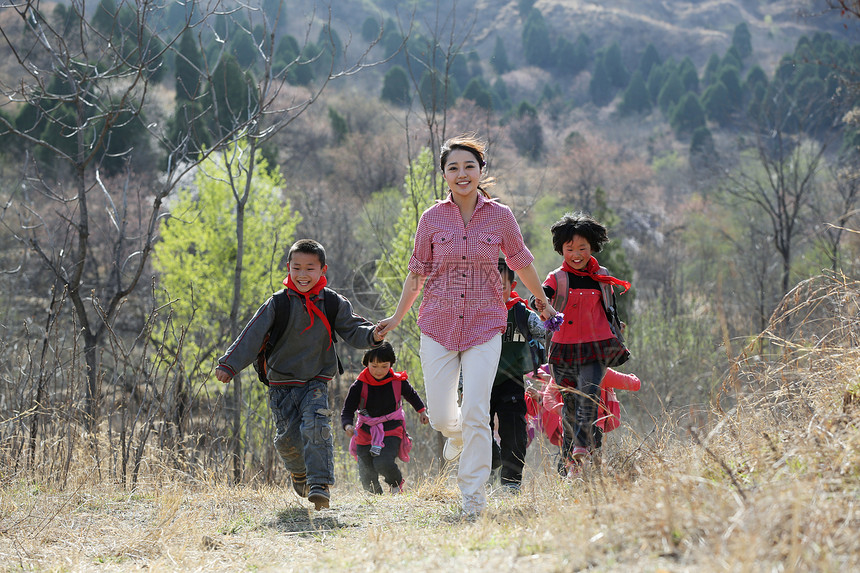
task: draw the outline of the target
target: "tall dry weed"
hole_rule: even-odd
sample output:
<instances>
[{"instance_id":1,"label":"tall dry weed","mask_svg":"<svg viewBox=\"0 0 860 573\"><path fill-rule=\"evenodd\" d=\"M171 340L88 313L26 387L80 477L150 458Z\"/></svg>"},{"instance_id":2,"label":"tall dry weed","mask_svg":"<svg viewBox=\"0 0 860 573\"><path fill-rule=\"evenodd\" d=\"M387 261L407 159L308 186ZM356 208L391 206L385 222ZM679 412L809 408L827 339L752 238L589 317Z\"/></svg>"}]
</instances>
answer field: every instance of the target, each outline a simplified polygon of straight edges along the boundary
<instances>
[{"instance_id":1,"label":"tall dry weed","mask_svg":"<svg viewBox=\"0 0 860 573\"><path fill-rule=\"evenodd\" d=\"M158 447L147 449L134 490L105 475L85 440L75 440L65 486L52 477L57 469L46 463L17 473L6 466L0 478L0 570L202 570L327 571L342 570L393 571L439 569L486 571L534 570L541 571L860 571L860 408L857 404L860 372L858 284L843 277L824 276L797 286L761 337L751 343L736 364L708 424L700 417L655 415L651 430L636 433L630 425L607 435L602 468L591 468L579 481L562 481L556 470L556 449L539 437L530 448L522 491L517 497L491 486L489 511L475 521L461 515L454 467L406 464L408 491L404 496L374 496L359 490L353 459L340 452L331 509L315 513L284 484L259 482L231 486L229 476L208 466L178 466Z\"/></svg>"}]
</instances>

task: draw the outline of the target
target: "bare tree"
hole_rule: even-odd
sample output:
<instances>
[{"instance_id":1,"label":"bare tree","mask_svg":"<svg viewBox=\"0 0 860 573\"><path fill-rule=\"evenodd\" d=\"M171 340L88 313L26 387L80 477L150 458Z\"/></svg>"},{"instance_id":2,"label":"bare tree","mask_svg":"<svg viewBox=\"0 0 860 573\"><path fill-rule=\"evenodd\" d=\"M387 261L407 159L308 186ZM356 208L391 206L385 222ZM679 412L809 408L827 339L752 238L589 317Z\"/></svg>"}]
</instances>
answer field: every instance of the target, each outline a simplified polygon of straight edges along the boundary
<instances>
[{"instance_id":1,"label":"bare tree","mask_svg":"<svg viewBox=\"0 0 860 573\"><path fill-rule=\"evenodd\" d=\"M279 15L224 6L218 1L185 4L179 13L160 3L103 0L93 13L82 0L75 0L47 14L38 1L24 0L5 4L0 10L16 15L20 25L0 28L1 49L13 59L15 76L0 79L0 95L22 108L16 118L0 113L0 138L17 140L22 160L20 182L2 215L2 225L37 256L56 284L49 310L50 317L60 315L80 329L86 372L84 407L87 429L94 432L100 420L99 398L110 349L106 343L127 298L133 296L147 265L167 197L202 160L242 137L249 141L250 166L261 145L312 105L332 79L357 72L367 64L365 49L350 66L333 56L335 42L305 50L283 62L274 56ZM199 76L198 89L185 88L185 94L195 105L182 108L184 129L167 130L171 123L161 85L171 51ZM230 318L231 332L238 328L238 296L242 282L242 214L253 171L237 172L234 184L238 218L236 235L239 246L234 274L234 303ZM231 76L237 48L220 28L226 21L233 36L250 40L252 63ZM317 66L318 78L312 86L298 90L288 84L292 72L302 66ZM196 61L179 50L179 39L192 34L203 57ZM242 399L241 384L234 385L234 412ZM34 391L34 411L40 410L43 390ZM99 227L107 231L94 243L94 230ZM34 424L30 438L34 444L38 428Z\"/></svg>"}]
</instances>

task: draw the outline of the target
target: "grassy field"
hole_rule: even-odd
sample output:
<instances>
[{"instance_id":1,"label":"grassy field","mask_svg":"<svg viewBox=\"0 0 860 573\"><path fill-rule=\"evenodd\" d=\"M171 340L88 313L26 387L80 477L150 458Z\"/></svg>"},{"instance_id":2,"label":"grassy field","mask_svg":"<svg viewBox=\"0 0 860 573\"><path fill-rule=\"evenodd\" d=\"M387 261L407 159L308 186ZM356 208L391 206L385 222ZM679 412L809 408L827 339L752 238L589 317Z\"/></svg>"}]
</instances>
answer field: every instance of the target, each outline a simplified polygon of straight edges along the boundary
<instances>
[{"instance_id":1,"label":"grassy field","mask_svg":"<svg viewBox=\"0 0 860 573\"><path fill-rule=\"evenodd\" d=\"M81 452L72 484L60 492L39 484L40 479L4 476L0 493L0 569L52 571L154 570L159 571L308 571L419 571L434 570L502 571L860 571L860 413L856 392L858 361L841 361L838 370L813 361L793 382L776 381L744 396L730 412L715 417L711 431L674 427L668 419L644 437L623 429L607 436L606 467L570 484L559 479L543 443L533 443L522 493L517 498L491 489L489 511L474 522L459 513L459 495L449 467L436 477L416 477L405 496L371 496L360 491L351 466L339 467L339 475L350 473L333 490L332 508L315 513L288 488L277 486L225 486L223 477L193 480L156 467L147 468L147 479L132 493L110 483L97 483Z\"/></svg>"},{"instance_id":2,"label":"grassy field","mask_svg":"<svg viewBox=\"0 0 860 573\"><path fill-rule=\"evenodd\" d=\"M359 489L354 462L342 451L336 452L337 485L332 491L332 508L318 512L283 485L226 485L229 476L165 468L162 452L150 452L135 490L101 480L107 460L97 460L80 445L62 488L52 459L25 471L0 466L0 571L493 571L603 571L607 572L764 571L860 572L860 316L856 284L811 281L787 299L786 308L760 339L752 342L727 376L707 420L697 411L664 413L641 433L626 426L605 436L604 465L569 483L556 475L553 453L541 438L530 447L522 492L516 498L491 486L488 511L476 520L463 518L453 467L422 467L414 462L407 465L408 492L403 495L372 496ZM791 320L791 340L776 337Z\"/></svg>"}]
</instances>

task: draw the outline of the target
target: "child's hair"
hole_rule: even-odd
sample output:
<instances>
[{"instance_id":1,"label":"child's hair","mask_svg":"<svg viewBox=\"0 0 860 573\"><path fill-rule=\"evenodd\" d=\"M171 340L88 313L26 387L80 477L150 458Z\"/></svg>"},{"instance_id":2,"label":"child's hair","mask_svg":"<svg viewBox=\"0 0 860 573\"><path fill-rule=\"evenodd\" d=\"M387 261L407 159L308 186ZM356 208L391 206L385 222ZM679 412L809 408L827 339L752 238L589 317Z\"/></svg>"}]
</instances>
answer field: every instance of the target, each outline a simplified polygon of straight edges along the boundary
<instances>
[{"instance_id":1,"label":"child's hair","mask_svg":"<svg viewBox=\"0 0 860 573\"><path fill-rule=\"evenodd\" d=\"M319 258L321 266L325 266L326 262L326 255L324 246L317 241L310 239L300 239L293 244L290 249L288 255L288 261L290 261L294 253L303 253L315 255Z\"/></svg>"},{"instance_id":2,"label":"child's hair","mask_svg":"<svg viewBox=\"0 0 860 573\"><path fill-rule=\"evenodd\" d=\"M513 282L515 278L515 273L507 264L505 258L500 257L498 260L498 267L499 271L503 277L507 276L509 282Z\"/></svg>"},{"instance_id":3,"label":"child's hair","mask_svg":"<svg viewBox=\"0 0 860 573\"><path fill-rule=\"evenodd\" d=\"M554 250L559 254L563 254L563 245L571 240L576 235L581 236L589 242L593 253L598 253L609 240L606 228L595 220L589 215L577 211L577 213L567 213L558 221L552 225L551 230Z\"/></svg>"},{"instance_id":4,"label":"child's hair","mask_svg":"<svg viewBox=\"0 0 860 573\"><path fill-rule=\"evenodd\" d=\"M478 186L478 190L487 198L491 198L487 189L496 183L493 178L484 178L483 170L486 165L485 155L486 151L486 144L482 141L473 133L467 133L449 139L445 141L440 150L440 168L444 172L448 157L453 150L461 149L470 152L475 156L482 171L482 178Z\"/></svg>"},{"instance_id":5,"label":"child's hair","mask_svg":"<svg viewBox=\"0 0 860 573\"><path fill-rule=\"evenodd\" d=\"M380 346L367 350L364 355L361 363L366 367L371 362L390 362L392 366L396 360L395 352L391 344L387 341L383 341Z\"/></svg>"}]
</instances>

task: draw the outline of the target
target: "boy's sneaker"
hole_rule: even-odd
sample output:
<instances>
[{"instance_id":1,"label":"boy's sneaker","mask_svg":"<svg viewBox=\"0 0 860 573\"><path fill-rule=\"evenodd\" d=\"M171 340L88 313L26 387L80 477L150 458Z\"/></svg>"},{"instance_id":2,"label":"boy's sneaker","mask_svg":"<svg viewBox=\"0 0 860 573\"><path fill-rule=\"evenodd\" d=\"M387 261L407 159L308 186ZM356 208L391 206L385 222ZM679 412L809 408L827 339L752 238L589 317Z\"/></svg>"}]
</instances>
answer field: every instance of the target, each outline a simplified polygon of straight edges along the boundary
<instances>
[{"instance_id":1,"label":"boy's sneaker","mask_svg":"<svg viewBox=\"0 0 860 573\"><path fill-rule=\"evenodd\" d=\"M291 477L293 488L297 495L304 498L308 497L309 493L309 487L307 483L306 473L298 474L292 472Z\"/></svg>"},{"instance_id":2,"label":"boy's sneaker","mask_svg":"<svg viewBox=\"0 0 860 573\"><path fill-rule=\"evenodd\" d=\"M406 489L405 480L404 478L399 484L390 484L390 492L392 495L396 495L400 494L405 493Z\"/></svg>"},{"instance_id":3,"label":"boy's sneaker","mask_svg":"<svg viewBox=\"0 0 860 573\"><path fill-rule=\"evenodd\" d=\"M314 504L317 511L330 507L330 501L329 486L324 484L314 484L310 486L310 491L307 499Z\"/></svg>"},{"instance_id":4,"label":"boy's sneaker","mask_svg":"<svg viewBox=\"0 0 860 573\"><path fill-rule=\"evenodd\" d=\"M463 447L463 443L462 438L452 438L448 437L444 445L442 454L444 459L447 461L452 461L457 459L462 451Z\"/></svg>"}]
</instances>

